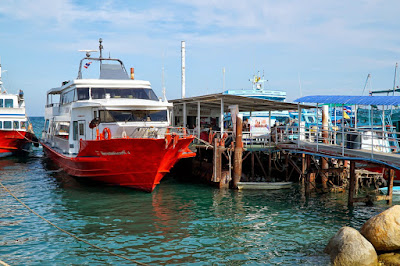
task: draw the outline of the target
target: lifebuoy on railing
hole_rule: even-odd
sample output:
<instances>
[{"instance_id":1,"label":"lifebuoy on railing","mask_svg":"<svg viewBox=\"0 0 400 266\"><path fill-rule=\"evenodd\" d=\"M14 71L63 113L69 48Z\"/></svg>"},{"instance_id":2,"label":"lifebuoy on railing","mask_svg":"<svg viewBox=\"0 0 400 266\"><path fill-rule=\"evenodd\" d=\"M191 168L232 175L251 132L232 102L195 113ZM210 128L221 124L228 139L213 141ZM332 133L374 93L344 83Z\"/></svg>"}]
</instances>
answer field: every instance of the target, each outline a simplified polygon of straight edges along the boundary
<instances>
[{"instance_id":1,"label":"lifebuoy on railing","mask_svg":"<svg viewBox=\"0 0 400 266\"><path fill-rule=\"evenodd\" d=\"M212 130L210 130L209 135L209 141L208 141L211 145L212 143L212 142L216 134L216 132L213 133Z\"/></svg>"},{"instance_id":2,"label":"lifebuoy on railing","mask_svg":"<svg viewBox=\"0 0 400 266\"><path fill-rule=\"evenodd\" d=\"M225 132L221 138L220 142L220 146L225 146L225 142L228 136L229 135Z\"/></svg>"},{"instance_id":3,"label":"lifebuoy on railing","mask_svg":"<svg viewBox=\"0 0 400 266\"><path fill-rule=\"evenodd\" d=\"M110 129L106 127L106 128L103 129L103 135L104 139L111 139L111 133Z\"/></svg>"}]
</instances>

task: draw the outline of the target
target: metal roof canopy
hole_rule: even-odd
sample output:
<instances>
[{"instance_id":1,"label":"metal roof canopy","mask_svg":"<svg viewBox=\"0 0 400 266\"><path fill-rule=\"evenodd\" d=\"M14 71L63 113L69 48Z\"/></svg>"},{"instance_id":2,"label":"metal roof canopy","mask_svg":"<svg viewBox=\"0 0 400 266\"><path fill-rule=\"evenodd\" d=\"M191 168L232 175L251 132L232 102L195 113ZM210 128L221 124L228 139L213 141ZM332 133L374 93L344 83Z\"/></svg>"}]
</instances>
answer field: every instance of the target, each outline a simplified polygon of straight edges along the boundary
<instances>
[{"instance_id":1,"label":"metal roof canopy","mask_svg":"<svg viewBox=\"0 0 400 266\"><path fill-rule=\"evenodd\" d=\"M295 110L299 107L303 109L316 108L313 106L307 105L294 103L282 102L241 96L224 94L222 93L218 93L216 94L212 94L206 95L187 98L170 100L174 105L185 104L197 104L199 101L203 107L218 109L218 111L221 107L221 100L223 101L224 107L224 111L228 112L228 107L231 105L239 105L239 112L264 111L276 111Z\"/></svg>"},{"instance_id":2,"label":"metal roof canopy","mask_svg":"<svg viewBox=\"0 0 400 266\"><path fill-rule=\"evenodd\" d=\"M360 105L400 105L400 96L360 96L338 95L316 95L312 96L307 96L296 99L295 102L316 103L323 104L327 104Z\"/></svg>"}]
</instances>

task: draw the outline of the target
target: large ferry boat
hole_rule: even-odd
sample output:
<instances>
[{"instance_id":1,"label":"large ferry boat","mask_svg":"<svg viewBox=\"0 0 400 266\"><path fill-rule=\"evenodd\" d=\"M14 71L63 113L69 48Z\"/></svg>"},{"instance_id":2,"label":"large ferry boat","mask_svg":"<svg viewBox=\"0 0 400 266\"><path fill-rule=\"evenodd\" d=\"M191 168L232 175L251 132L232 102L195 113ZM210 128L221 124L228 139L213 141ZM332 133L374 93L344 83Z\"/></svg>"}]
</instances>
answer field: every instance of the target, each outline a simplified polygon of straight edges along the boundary
<instances>
[{"instance_id":1,"label":"large ferry boat","mask_svg":"<svg viewBox=\"0 0 400 266\"><path fill-rule=\"evenodd\" d=\"M179 159L195 156L188 148L194 137L186 135L186 130L182 128L174 128L170 127L172 104L165 100L158 99L152 89L149 81L135 80L132 67L130 77L121 59L102 58L102 40L100 39L99 51L101 55L97 58L91 57L90 53L98 51L85 50L86 56L80 62L78 75L77 79L63 82L61 87L53 88L47 92L47 104L45 110L45 125L42 136L42 145L47 156L53 160L70 175L102 182L113 185L125 186L151 192L165 175ZM100 77L96 79L82 78L82 72L91 66L92 62L97 63L100 68Z\"/></svg>"},{"instance_id":2,"label":"large ferry boat","mask_svg":"<svg viewBox=\"0 0 400 266\"><path fill-rule=\"evenodd\" d=\"M37 139L33 133L31 124L29 124L25 109L25 101L23 93L21 89L18 94L9 94L3 86L1 75L2 71L0 62L0 157L9 156L15 154L22 154L28 152L31 148L33 143L38 144Z\"/></svg>"}]
</instances>

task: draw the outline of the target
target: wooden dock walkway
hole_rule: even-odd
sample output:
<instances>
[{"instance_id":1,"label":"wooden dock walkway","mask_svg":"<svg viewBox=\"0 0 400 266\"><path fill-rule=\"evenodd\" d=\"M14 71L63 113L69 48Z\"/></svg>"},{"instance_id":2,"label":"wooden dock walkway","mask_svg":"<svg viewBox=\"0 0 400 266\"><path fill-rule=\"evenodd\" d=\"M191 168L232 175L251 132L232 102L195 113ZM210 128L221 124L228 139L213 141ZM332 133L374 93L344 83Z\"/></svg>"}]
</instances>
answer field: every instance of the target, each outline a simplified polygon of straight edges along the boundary
<instances>
[{"instance_id":1,"label":"wooden dock walkway","mask_svg":"<svg viewBox=\"0 0 400 266\"><path fill-rule=\"evenodd\" d=\"M388 166L400 170L400 154L394 153L387 153L362 149L354 149L344 148L338 145L320 143L301 141L294 143L279 143L277 146L278 148L286 150L304 152L308 152L312 153L316 155L325 156L331 156L340 159L344 158L349 160L364 161L368 161L387 165Z\"/></svg>"}]
</instances>

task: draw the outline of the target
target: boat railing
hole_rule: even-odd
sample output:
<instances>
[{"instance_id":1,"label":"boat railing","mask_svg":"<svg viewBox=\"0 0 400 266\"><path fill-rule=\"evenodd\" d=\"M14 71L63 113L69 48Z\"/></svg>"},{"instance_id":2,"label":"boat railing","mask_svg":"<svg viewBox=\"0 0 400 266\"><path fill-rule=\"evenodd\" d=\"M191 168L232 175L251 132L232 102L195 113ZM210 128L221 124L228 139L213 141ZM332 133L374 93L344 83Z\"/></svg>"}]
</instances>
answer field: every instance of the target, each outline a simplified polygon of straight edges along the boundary
<instances>
[{"instance_id":1,"label":"boat railing","mask_svg":"<svg viewBox=\"0 0 400 266\"><path fill-rule=\"evenodd\" d=\"M48 104L47 103L46 108L51 108L51 112L53 116L59 115L60 113L60 104L58 103L50 103L52 104Z\"/></svg>"},{"instance_id":2,"label":"boat railing","mask_svg":"<svg viewBox=\"0 0 400 266\"><path fill-rule=\"evenodd\" d=\"M56 147L62 151L62 153L68 153L69 151L69 142L67 138L62 137L58 136L54 136L52 139L52 146L55 147Z\"/></svg>"},{"instance_id":3,"label":"boat railing","mask_svg":"<svg viewBox=\"0 0 400 266\"><path fill-rule=\"evenodd\" d=\"M344 156L346 150L361 150L369 153L372 159L377 152L384 153L400 153L400 132L395 132L392 128L384 127L383 129L359 128L344 126L340 128L331 125L327 126L318 125L308 126L304 124L299 125L291 125L273 126L270 131L262 135L253 133L249 131L243 131L242 134L243 147L249 149L263 149L273 147L282 143L288 143L297 144L298 148L313 147L317 152L327 145L339 148L339 152ZM206 130L201 132L200 137L193 142L199 144L213 145L215 139L223 140L227 148L231 143L235 141L235 137L231 131L227 131L221 134L221 131ZM196 136L197 132L193 131L192 134Z\"/></svg>"},{"instance_id":4,"label":"boat railing","mask_svg":"<svg viewBox=\"0 0 400 266\"><path fill-rule=\"evenodd\" d=\"M165 127L145 126L141 126L139 127L121 127L116 130L112 132L112 138L165 138L166 136L170 136L175 135L180 137L185 137L191 135L185 128L179 127Z\"/></svg>"}]
</instances>

